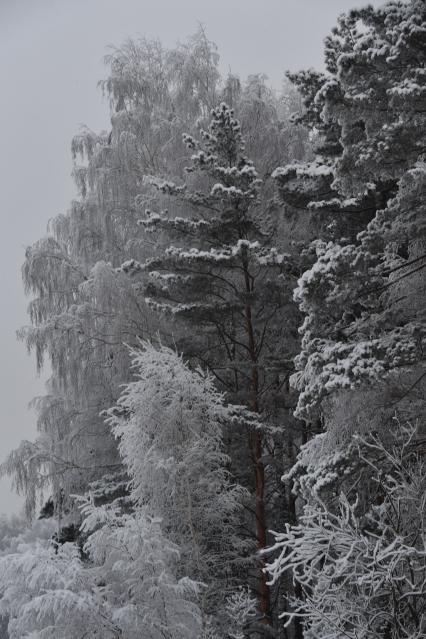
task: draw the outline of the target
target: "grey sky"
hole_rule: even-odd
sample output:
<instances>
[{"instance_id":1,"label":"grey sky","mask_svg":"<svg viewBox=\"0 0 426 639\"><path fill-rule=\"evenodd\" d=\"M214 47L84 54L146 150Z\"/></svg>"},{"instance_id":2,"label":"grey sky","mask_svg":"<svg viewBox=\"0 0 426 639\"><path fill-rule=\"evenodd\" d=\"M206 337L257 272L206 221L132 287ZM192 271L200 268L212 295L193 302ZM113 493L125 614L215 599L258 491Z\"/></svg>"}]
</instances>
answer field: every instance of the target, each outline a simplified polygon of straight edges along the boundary
<instances>
[{"instance_id":1,"label":"grey sky","mask_svg":"<svg viewBox=\"0 0 426 639\"><path fill-rule=\"evenodd\" d=\"M0 372L1 440L0 457L4 458L23 438L32 438L35 434L35 415L26 408L32 396L43 393L43 381L36 377L34 359L27 356L23 345L15 340L15 330L26 322L26 300L21 286L20 271L25 247L44 235L48 220L66 209L74 193L71 177L70 140L81 122L96 130L108 127L108 108L96 87L97 81L106 75L102 60L108 44L119 44L129 36L157 37L166 45L172 45L196 30L199 21L205 26L208 37L218 45L223 72L229 69L243 77L250 73L265 72L275 86L279 87L285 70L322 65L322 40L333 25L338 13L360 4L357 0L179 0L0 0L0 73L1 81L0 120L1 126L0 187L1 245L0 253L1 291ZM14 512L20 508L21 500L11 493L8 480L0 482L0 512Z\"/></svg>"}]
</instances>

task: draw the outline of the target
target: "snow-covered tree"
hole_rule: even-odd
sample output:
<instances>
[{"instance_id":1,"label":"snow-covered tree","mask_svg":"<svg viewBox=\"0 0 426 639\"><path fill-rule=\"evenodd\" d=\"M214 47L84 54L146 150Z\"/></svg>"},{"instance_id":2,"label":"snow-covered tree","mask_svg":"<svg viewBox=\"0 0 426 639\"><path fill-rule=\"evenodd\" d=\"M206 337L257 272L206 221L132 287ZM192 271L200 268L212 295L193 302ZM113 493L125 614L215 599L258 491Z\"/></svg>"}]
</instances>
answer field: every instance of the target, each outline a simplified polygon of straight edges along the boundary
<instances>
[{"instance_id":1,"label":"snow-covered tree","mask_svg":"<svg viewBox=\"0 0 426 639\"><path fill-rule=\"evenodd\" d=\"M376 10L370 7L341 16L333 33L326 43L326 62L329 75L300 74L294 78L305 96L306 119L320 134L318 155L310 165L296 164L276 170L275 175L283 199L294 203L293 197L318 220L321 240L315 242L316 260L300 279L295 296L307 318L302 327L302 351L297 360L298 373L293 379L300 392L298 414L309 421L323 408L335 424L353 421L346 405L357 401L352 390L367 385L379 387L385 404L377 412L385 422L400 403L403 411L407 410L407 396L423 389L425 228L424 221L424 114L425 96L422 80L424 73L424 51L420 42L424 31L424 2L391 2ZM413 412L405 418L417 419L418 402L414 402ZM338 138L338 144L333 146L329 140Z\"/></svg>"},{"instance_id":2,"label":"snow-covered tree","mask_svg":"<svg viewBox=\"0 0 426 639\"><path fill-rule=\"evenodd\" d=\"M210 108L219 78L215 48L201 30L185 43L169 51L156 41L126 42L121 49L114 49L106 59L111 73L101 85L111 104L111 131L97 134L85 127L72 141L72 153L75 161L74 176L79 194L67 213L54 218L49 227L49 235L27 249L23 273L25 289L34 297L29 306L31 325L18 333L36 355L39 369L48 359L52 374L45 397L36 399L40 435L35 455L31 445L24 444L9 459L3 470L15 476L16 487L27 495L27 512L34 513L37 489L52 482L55 503L66 502L70 493L84 491L89 482L113 470L119 462L115 443L99 414L119 398L121 384L129 380L129 359L126 345L151 335L150 314L139 293L140 283L131 282L114 268L130 257L146 258L153 254L153 248L141 227L138 233L139 202L144 200L143 177L166 169L175 176L181 174L181 163L174 159L183 156L182 131L194 127L194 121Z\"/></svg>"},{"instance_id":3,"label":"snow-covered tree","mask_svg":"<svg viewBox=\"0 0 426 639\"><path fill-rule=\"evenodd\" d=\"M246 157L240 124L229 107L223 103L212 111L212 117L208 130L201 130L201 140L186 134L186 145L192 152L187 181L180 185L166 180L152 179L153 184L163 197L181 204L182 215L172 216L167 209L156 212L150 209L140 223L148 230L167 233L171 243L164 253L142 263L135 260L124 262L122 270L134 276L141 272L149 275L146 303L172 320L171 329L178 344L185 354L211 371L230 401L243 404L256 414L263 414L263 419L274 418L277 396L292 370L291 357L295 344L295 314L291 299L291 291L295 281L287 266L287 256L272 246L268 230L266 204L261 198L262 182L252 162ZM257 427L248 432L248 447L241 434L233 441L237 455L248 455L254 477L245 475L244 484L254 492L255 525L258 549L266 546L267 526L266 500L267 493L264 457L268 448L268 434ZM262 613L267 621L271 612L269 591L262 571L258 588ZM270 453L272 458L274 445L272 440Z\"/></svg>"},{"instance_id":4,"label":"snow-covered tree","mask_svg":"<svg viewBox=\"0 0 426 639\"><path fill-rule=\"evenodd\" d=\"M424 371L425 321L424 128L425 120L424 67L425 3L415 1L390 2L377 9L370 7L341 16L326 45L326 73L304 72L290 76L302 92L306 111L300 121L309 127L316 154L313 162L292 164L278 169L274 174L280 195L291 213L305 220L307 230L299 261L305 268L294 295L305 318L301 327L302 343L291 382L300 391L296 414L307 422L306 432L314 435L302 449L295 467L285 478L285 484L297 494L302 515L299 525L289 526L280 539L282 553L272 569L277 580L285 573L293 574L300 591L297 609L306 624L306 636L318 637L371 636L421 636L425 631L420 602L424 597L420 565L424 550L411 535L424 505L424 450L421 445L413 467L403 440L411 437L395 427L395 412L403 422L419 423L421 435L424 422ZM353 434L377 437L371 447L381 451L376 460L378 475L359 472ZM408 455L385 472L395 441ZM416 486L416 501L410 491ZM335 502L341 492L340 508Z\"/></svg>"},{"instance_id":5,"label":"snow-covered tree","mask_svg":"<svg viewBox=\"0 0 426 639\"><path fill-rule=\"evenodd\" d=\"M115 436L119 439L119 451L130 476L132 497L136 505L161 518L163 528L169 538L178 545L181 554L180 571L203 583L203 613L219 615L225 597L233 591L239 573L250 550L250 546L242 533L242 509L247 497L246 492L233 481L228 469L230 460L224 451L222 430L238 418L235 407L225 407L223 395L215 389L213 379L198 369L192 372L175 352L163 346L157 348L145 342L140 349L131 351L135 379L126 386L116 406L108 412Z\"/></svg>"},{"instance_id":6,"label":"snow-covered tree","mask_svg":"<svg viewBox=\"0 0 426 639\"><path fill-rule=\"evenodd\" d=\"M176 353L165 347L156 348L147 342L131 353L136 380L126 386L117 405L108 412L108 419L119 442L118 448L130 482L127 489L125 479L114 475L94 482L87 497L77 497L83 516L80 532L80 545L49 541L18 545L0 561L1 609L9 618L9 637L24 637L39 632L44 636L75 639L85 632L94 637L120 637L132 639L141 635L152 638L206 637L226 622L226 614L220 610L235 590L239 571L251 549L241 533L243 501L247 498L244 490L234 483L227 468L229 460L223 449L222 432L224 424L241 419L241 409L224 405L224 397L214 387L213 380L200 370L191 371Z\"/></svg>"}]
</instances>

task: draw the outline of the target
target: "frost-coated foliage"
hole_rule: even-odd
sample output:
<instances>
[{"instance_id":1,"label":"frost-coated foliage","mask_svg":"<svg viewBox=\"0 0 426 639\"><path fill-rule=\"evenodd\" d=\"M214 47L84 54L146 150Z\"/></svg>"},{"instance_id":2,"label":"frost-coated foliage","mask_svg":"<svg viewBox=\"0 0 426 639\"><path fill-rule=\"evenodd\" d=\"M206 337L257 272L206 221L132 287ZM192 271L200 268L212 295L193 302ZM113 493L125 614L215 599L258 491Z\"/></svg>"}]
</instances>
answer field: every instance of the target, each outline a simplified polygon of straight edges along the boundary
<instances>
[{"instance_id":1,"label":"frost-coated foliage","mask_svg":"<svg viewBox=\"0 0 426 639\"><path fill-rule=\"evenodd\" d=\"M358 439L358 457L360 463L373 470L373 481L380 496L380 501L366 505L355 496L350 500L342 493L334 509L327 505L317 493L304 511L297 526L287 526L286 532L276 534L276 543L270 550L278 555L268 566L272 579L276 580L286 571L291 571L301 588L302 598L291 602L290 611L284 615L287 624L296 615L306 621L305 637L313 639L319 637L365 639L387 637L394 639L420 639L426 632L426 472L424 457L424 441L416 439L416 428L401 428L395 445L383 442L375 437L366 440ZM380 468L375 467L378 459L381 463Z\"/></svg>"},{"instance_id":2,"label":"frost-coated foliage","mask_svg":"<svg viewBox=\"0 0 426 639\"><path fill-rule=\"evenodd\" d=\"M248 589L240 589L234 593L227 599L225 608L227 617L229 621L229 625L227 628L229 639L244 639L246 632L250 625L250 622L256 617L257 611L257 600L251 594Z\"/></svg>"},{"instance_id":3,"label":"frost-coated foliage","mask_svg":"<svg viewBox=\"0 0 426 639\"><path fill-rule=\"evenodd\" d=\"M365 7L341 15L325 44L325 73L310 70L288 75L281 96L274 93L263 74L250 75L244 84L235 74L220 78L217 49L201 28L184 43L168 50L157 41L129 41L107 55L108 76L100 85L111 106L111 127L100 135L84 127L72 142L74 177L79 193L68 212L53 219L46 236L27 249L23 272L31 325L18 332L42 367L47 360L52 373L45 396L34 400L39 434L35 442L22 442L1 467L25 496L27 516L34 516L41 498L49 496L35 525L0 520L0 634L8 621L10 639L82 639L86 637L133 639L420 639L426 635L425 512L425 248L425 38L426 12L424 0L392 0L379 8Z\"/></svg>"},{"instance_id":4,"label":"frost-coated foliage","mask_svg":"<svg viewBox=\"0 0 426 639\"><path fill-rule=\"evenodd\" d=\"M142 635L148 639L198 638L200 630L200 613L196 605L197 585L189 579L176 580L172 571L179 555L177 548L165 539L158 522L147 517L142 510L136 515L120 515L111 508L96 508L87 503L84 507L85 518L82 529L89 534L84 550L86 559L82 559L80 550L75 544L67 543L58 547L49 542L20 545L15 553L0 558L0 579L3 593L0 610L9 617L8 631L11 639L31 637L74 639L85 636L113 639L117 638L134 639Z\"/></svg>"},{"instance_id":5,"label":"frost-coated foliage","mask_svg":"<svg viewBox=\"0 0 426 639\"><path fill-rule=\"evenodd\" d=\"M424 514L425 510L424 435L425 349L425 304L424 145L425 115L424 70L425 2L405 2L389 2L377 10L369 7L341 16L325 47L327 75L309 71L290 76L302 92L306 112L299 120L309 127L315 144L315 159L309 163L293 163L274 171L281 199L307 221L308 231L300 257L304 270L293 295L305 317L300 329L302 340L292 381L299 394L296 413L315 434L302 448L295 464L283 479L300 503L298 524L287 525L285 533L277 533L275 549L280 554L270 567L273 582L288 575L296 584L297 596L284 616L288 624L298 617L307 637L422 637L425 632ZM419 423L418 438L393 419L395 412L404 422Z\"/></svg>"},{"instance_id":6,"label":"frost-coated foliage","mask_svg":"<svg viewBox=\"0 0 426 639\"><path fill-rule=\"evenodd\" d=\"M207 588L206 601L207 609L211 609L215 599L221 599L234 588L236 568L250 549L241 537L242 507L247 498L246 492L232 480L228 468L231 459L224 453L223 428L232 427L233 411L225 406L223 395L216 390L212 378L199 369L192 372L177 353L163 346L158 349L149 343L144 343L139 350L132 350L132 366L137 379L126 386L117 405L109 411L109 421L119 442L119 452L131 478L131 495L136 505L161 518L162 525L168 536L178 544L181 551L181 570L203 582Z\"/></svg>"},{"instance_id":7,"label":"frost-coated foliage","mask_svg":"<svg viewBox=\"0 0 426 639\"><path fill-rule=\"evenodd\" d=\"M199 589L198 584L187 577L175 578L179 557L179 549L164 536L160 520L150 517L146 508L139 508L132 514L118 514L113 506L93 506L88 500L82 508L85 518L82 525L82 533L90 533L83 549L94 563L93 571L102 582L100 591L111 609L110 614L112 621L120 628L121 636L132 638L142 635L154 639L162 637L179 638L198 637L201 631L201 613L196 603Z\"/></svg>"},{"instance_id":8,"label":"frost-coated foliage","mask_svg":"<svg viewBox=\"0 0 426 639\"><path fill-rule=\"evenodd\" d=\"M412 386L422 389L425 338L424 273L425 262L424 159L425 104L424 71L425 2L413 0L409 2L391 2L376 10L370 7L341 16L333 33L326 41L326 62L329 75L300 74L292 77L301 88L306 107L305 121L321 135L315 161L309 165L293 164L274 173L283 199L291 204L298 203L318 220L321 240L315 241L316 258L299 280L295 298L306 317L302 327L302 350L295 361L299 371L292 380L300 392L297 414L306 419L315 419L324 407L324 399L341 391L375 384L387 378L395 387L397 377L405 376L406 381L399 393L387 392L392 406L403 400ZM418 419L417 405L408 419Z\"/></svg>"},{"instance_id":9,"label":"frost-coated foliage","mask_svg":"<svg viewBox=\"0 0 426 639\"><path fill-rule=\"evenodd\" d=\"M74 639L84 630L94 637L153 638L198 638L211 627L210 615L219 612L218 606L235 588L235 562L247 548L238 535L245 492L232 482L226 467L230 459L223 453L222 431L226 422L232 422L236 409L225 408L223 396L214 388L213 381L200 370L191 371L176 353L165 347L156 348L146 343L131 353L136 380L126 386L117 405L109 411L109 421L119 442L119 451L130 480L130 495L105 500L111 481L96 482L87 498L78 498L83 517L80 532L84 545L48 543L19 547L15 554L8 554L0 565L0 581L3 587L2 610L9 618L9 631L11 638L38 632L47 637L61 636Z\"/></svg>"},{"instance_id":10,"label":"frost-coated foliage","mask_svg":"<svg viewBox=\"0 0 426 639\"><path fill-rule=\"evenodd\" d=\"M47 542L18 547L14 554L8 553L0 563L0 582L2 586L2 612L9 617L9 632L12 639L40 632L40 636L74 639L86 631L93 637L120 637L131 639L141 636L154 639L198 638L216 625L220 602L232 595L235 584L235 564L246 547L238 535L245 492L232 482L226 467L230 459L223 453L222 431L225 423L232 421L236 410L225 408L223 396L214 388L213 381L200 370L191 371L176 353L165 347L156 348L147 342L131 353L136 380L126 386L117 405L109 411L109 421L119 442L119 450L130 481L130 494L105 500L114 477L96 482L88 496L78 498L83 520L79 530L84 546Z\"/></svg>"},{"instance_id":11,"label":"frost-coated foliage","mask_svg":"<svg viewBox=\"0 0 426 639\"><path fill-rule=\"evenodd\" d=\"M40 473L53 482L56 503L62 493L66 503L71 492L83 492L90 482L115 469L119 461L114 440L99 413L115 403L120 394L120 385L130 379L129 360L126 344L133 344L151 334L150 314L140 293L141 281L131 281L115 268L126 259L152 256L152 244L137 225L140 204L147 196L143 182L144 176L167 169L175 175L183 171L175 158L182 157L182 127L191 130L196 121L213 103L218 80L217 57L214 46L201 31L175 50L167 50L157 41L128 42L107 57L110 73L102 88L111 101L111 131L97 135L85 127L73 140L72 151L75 163L74 176L80 197L73 201L68 212L53 219L49 226L48 235L27 249L23 272L25 290L34 296L29 308L31 326L21 330L18 335L36 355L39 369L47 358L52 372L46 395L35 403L39 414L38 427L48 444L41 440L39 448L51 451L51 463L38 466L28 447L9 460L5 472L19 468L15 486L27 495L27 512L35 512L34 481Z\"/></svg>"}]
</instances>

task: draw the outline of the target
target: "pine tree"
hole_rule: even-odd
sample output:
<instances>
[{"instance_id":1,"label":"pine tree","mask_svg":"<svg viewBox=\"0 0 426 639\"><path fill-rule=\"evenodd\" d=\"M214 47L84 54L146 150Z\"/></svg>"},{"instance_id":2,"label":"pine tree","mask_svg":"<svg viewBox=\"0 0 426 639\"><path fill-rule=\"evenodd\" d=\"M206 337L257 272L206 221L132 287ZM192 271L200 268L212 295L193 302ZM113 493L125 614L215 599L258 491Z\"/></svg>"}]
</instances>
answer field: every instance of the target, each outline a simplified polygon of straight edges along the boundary
<instances>
[{"instance_id":1,"label":"pine tree","mask_svg":"<svg viewBox=\"0 0 426 639\"><path fill-rule=\"evenodd\" d=\"M244 404L254 413L272 417L271 402L291 370L291 350L294 346L294 316L289 302L292 276L286 273L286 256L271 246L264 213L260 206L261 181L253 164L244 156L244 145L239 124L232 110L223 103L213 110L209 130L201 132L201 142L189 135L184 137L188 148L193 151L187 182L181 185L166 181L153 180L154 185L165 198L180 202L185 216L170 217L167 211L155 212L149 210L141 222L146 229L161 231L176 239L176 244L170 245L163 254L142 263L132 260L123 264L122 270L130 274L149 273L146 303L173 319L174 335L179 349L211 371L232 402ZM252 462L254 478L254 487L256 539L260 551L267 543L266 485L264 457L266 453L267 430L259 428L251 428L247 453ZM271 614L269 592L264 574L261 570L259 581L260 610L266 622ZM286 330L292 338L283 341L279 352L276 347ZM237 448L241 455L241 439Z\"/></svg>"},{"instance_id":2,"label":"pine tree","mask_svg":"<svg viewBox=\"0 0 426 639\"><path fill-rule=\"evenodd\" d=\"M414 0L410 2L390 2L377 10L370 7L341 16L326 45L327 75L307 72L291 76L303 94L306 110L301 120L309 126L317 145L314 162L293 164L275 171L279 192L289 211L307 221L308 232L300 258L305 267L294 296L305 316L301 329L302 345L292 382L300 392L296 415L305 420L313 438L303 447L296 465L286 478L298 496L306 502L299 526L289 527L282 537L282 553L272 571L282 576L279 566L292 570L301 590L298 605L308 636L402 636L419 636L424 632L422 612L417 616L418 601L423 597L423 576L411 581L408 554L415 563L423 551L409 539L414 515L400 506L405 500L419 513L424 492L424 342L425 338L424 273L425 260L424 189L424 66L425 4ZM374 439L376 449L381 451L378 476L366 473L354 448L354 436ZM389 591L403 592L405 583L413 583L410 612L403 608L408 592L390 606ZM360 556L381 553L386 579L374 561L361 565ZM410 424L419 424L419 433L411 441ZM408 497L409 484L416 485L416 498ZM320 539L329 546L321 559ZM407 460L398 458L398 449L407 450ZM373 464L364 451L364 465ZM415 448L415 472L410 462ZM401 589L392 580L397 573ZM413 445L405 449L405 438ZM368 599L373 591L378 599ZM397 522L390 513L398 512Z\"/></svg>"},{"instance_id":3,"label":"pine tree","mask_svg":"<svg viewBox=\"0 0 426 639\"><path fill-rule=\"evenodd\" d=\"M418 83L424 71L424 54L421 44L423 3L388 3L383 9L355 11L339 19L338 26L326 44L326 61L330 77L302 73L295 78L305 96L307 111L305 119L321 133L315 161L309 165L292 165L276 171L275 175L282 197L291 204L300 204L315 221L320 238L314 245L316 255L299 282L296 298L306 316L302 329L303 343L297 366L300 371L294 379L300 391L298 414L306 419L314 419L319 409L333 415L334 422L345 421L350 403L357 400L348 390L383 383L380 392L389 395L390 403L383 411L404 403L405 393L413 384L417 392L422 379L422 343L424 336L423 273L424 264L423 179L423 144L421 132L424 127L423 92ZM332 398L337 392L342 410L338 413ZM410 418L415 419L418 415L415 402ZM404 122L404 141L398 132Z\"/></svg>"}]
</instances>

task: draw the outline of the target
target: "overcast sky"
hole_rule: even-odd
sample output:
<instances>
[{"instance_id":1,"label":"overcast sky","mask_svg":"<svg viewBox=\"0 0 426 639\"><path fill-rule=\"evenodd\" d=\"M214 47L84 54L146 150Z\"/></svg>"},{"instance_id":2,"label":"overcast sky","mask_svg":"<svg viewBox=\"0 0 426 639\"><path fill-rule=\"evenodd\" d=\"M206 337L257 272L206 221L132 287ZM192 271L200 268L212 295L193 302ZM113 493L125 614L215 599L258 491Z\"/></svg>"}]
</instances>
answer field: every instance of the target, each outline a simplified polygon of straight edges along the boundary
<instances>
[{"instance_id":1,"label":"overcast sky","mask_svg":"<svg viewBox=\"0 0 426 639\"><path fill-rule=\"evenodd\" d=\"M0 458L4 458L23 438L32 439L35 435L35 415L26 408L31 397L43 393L43 380L36 377L34 358L27 356L24 345L16 341L15 330L27 323L26 310L27 302L22 289L20 273L25 247L44 235L48 219L67 209L74 192L71 177L70 140L82 122L95 130L108 128L108 108L95 84L107 74L102 61L108 44L118 45L128 37L157 37L166 45L171 46L195 31L199 22L203 23L209 38L218 44L222 69L225 73L230 69L244 77L251 73L265 72L273 85L279 87L285 70L322 66L322 42L332 26L338 13L360 4L357 0L191 0L0 0L0 66L1 88L0 113L1 146L0 155L0 207L1 225L0 274L1 325L0 338L0 418L1 440ZM21 500L11 492L8 479L0 482L0 512L16 512L21 506Z\"/></svg>"}]
</instances>

